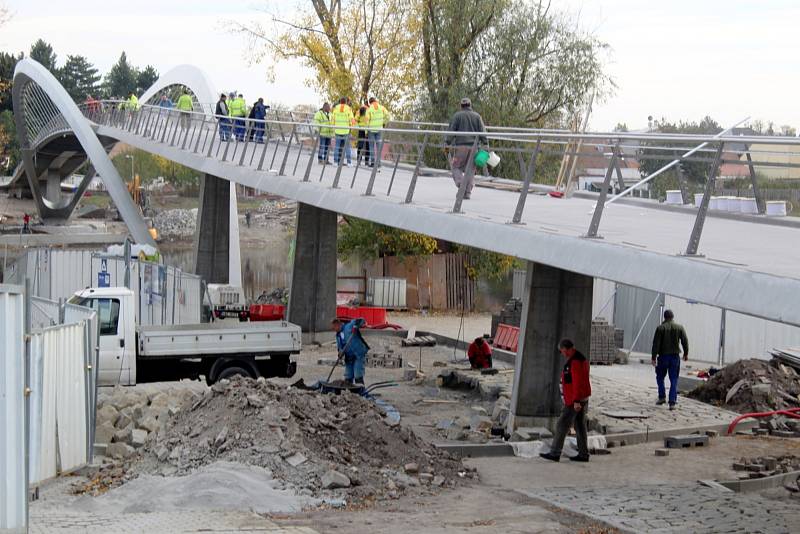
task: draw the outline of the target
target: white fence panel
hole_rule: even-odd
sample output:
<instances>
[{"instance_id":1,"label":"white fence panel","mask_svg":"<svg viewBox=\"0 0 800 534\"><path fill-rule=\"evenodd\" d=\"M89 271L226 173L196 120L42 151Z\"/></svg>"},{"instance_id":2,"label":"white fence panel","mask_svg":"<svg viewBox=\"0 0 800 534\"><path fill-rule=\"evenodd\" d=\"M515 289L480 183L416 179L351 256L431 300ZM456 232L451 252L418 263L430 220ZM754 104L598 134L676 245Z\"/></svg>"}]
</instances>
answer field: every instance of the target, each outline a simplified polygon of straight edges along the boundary
<instances>
[{"instance_id":1,"label":"white fence panel","mask_svg":"<svg viewBox=\"0 0 800 534\"><path fill-rule=\"evenodd\" d=\"M721 318L721 309L671 296L665 296L665 309L671 309L675 315L675 321L684 326L689 340L690 353L690 359L714 364L718 364Z\"/></svg>"},{"instance_id":2,"label":"white fence panel","mask_svg":"<svg viewBox=\"0 0 800 534\"><path fill-rule=\"evenodd\" d=\"M45 328L59 324L59 302L39 297L31 297L31 328Z\"/></svg>"},{"instance_id":3,"label":"white fence panel","mask_svg":"<svg viewBox=\"0 0 800 534\"><path fill-rule=\"evenodd\" d=\"M743 359L753 358L770 359L771 355L767 352L774 348L800 347L800 328L728 311L726 315L725 354L725 363L731 363Z\"/></svg>"},{"instance_id":4,"label":"white fence panel","mask_svg":"<svg viewBox=\"0 0 800 534\"><path fill-rule=\"evenodd\" d=\"M614 317L614 309L616 289L616 283L611 281L595 278L593 285L593 294L592 317L604 317L609 323L613 323Z\"/></svg>"},{"instance_id":5,"label":"white fence panel","mask_svg":"<svg viewBox=\"0 0 800 534\"><path fill-rule=\"evenodd\" d=\"M51 477L55 476L55 449L51 448L46 454L41 448L44 441L42 437L44 416L43 409L43 394L44 390L43 373L44 368L43 361L43 337L40 333L31 335L31 345L29 363L29 382L31 390L29 397L29 483L33 484ZM50 418L49 426L54 426L54 413ZM48 461L52 456L52 462Z\"/></svg>"},{"instance_id":6,"label":"white fence panel","mask_svg":"<svg viewBox=\"0 0 800 534\"><path fill-rule=\"evenodd\" d=\"M0 285L0 430L0 502L0 530L12 532L22 532L26 530L27 496L25 474L25 410L24 303L23 288L9 285Z\"/></svg>"}]
</instances>

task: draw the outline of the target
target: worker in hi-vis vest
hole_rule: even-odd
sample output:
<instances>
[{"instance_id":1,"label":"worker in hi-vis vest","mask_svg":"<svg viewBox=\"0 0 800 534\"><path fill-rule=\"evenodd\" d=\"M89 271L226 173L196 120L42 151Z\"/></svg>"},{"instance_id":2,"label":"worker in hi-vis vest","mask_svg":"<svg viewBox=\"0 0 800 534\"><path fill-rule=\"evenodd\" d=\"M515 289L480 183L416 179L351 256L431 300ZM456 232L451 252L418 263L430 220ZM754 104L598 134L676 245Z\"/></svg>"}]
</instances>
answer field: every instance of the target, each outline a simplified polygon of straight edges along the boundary
<instances>
[{"instance_id":1,"label":"worker in hi-vis vest","mask_svg":"<svg viewBox=\"0 0 800 534\"><path fill-rule=\"evenodd\" d=\"M376 166L380 168L382 143L381 144L382 134L382 129L388 124L390 117L388 110L374 97L369 98L369 105L367 111L368 129L368 140L370 145L370 149L369 153L370 157L369 166Z\"/></svg>"},{"instance_id":2,"label":"worker in hi-vis vest","mask_svg":"<svg viewBox=\"0 0 800 534\"><path fill-rule=\"evenodd\" d=\"M344 149L348 167L352 165L350 139L350 128L355 125L355 119L351 108L347 104L347 97L342 97L337 105L331 110L331 124L334 128L335 139L334 160L336 164L339 164L342 156L342 149Z\"/></svg>"},{"instance_id":3,"label":"worker in hi-vis vest","mask_svg":"<svg viewBox=\"0 0 800 534\"><path fill-rule=\"evenodd\" d=\"M191 113L193 110L193 104L191 96L188 93L184 91L177 101L176 107L180 114L180 124L183 129L187 129L190 127L191 119Z\"/></svg>"},{"instance_id":4,"label":"worker in hi-vis vest","mask_svg":"<svg viewBox=\"0 0 800 534\"><path fill-rule=\"evenodd\" d=\"M229 114L232 118L234 126L234 132L235 136L238 141L244 141L245 137L245 118L247 114L247 106L242 94L241 93L236 97L231 99L228 104Z\"/></svg>"}]
</instances>

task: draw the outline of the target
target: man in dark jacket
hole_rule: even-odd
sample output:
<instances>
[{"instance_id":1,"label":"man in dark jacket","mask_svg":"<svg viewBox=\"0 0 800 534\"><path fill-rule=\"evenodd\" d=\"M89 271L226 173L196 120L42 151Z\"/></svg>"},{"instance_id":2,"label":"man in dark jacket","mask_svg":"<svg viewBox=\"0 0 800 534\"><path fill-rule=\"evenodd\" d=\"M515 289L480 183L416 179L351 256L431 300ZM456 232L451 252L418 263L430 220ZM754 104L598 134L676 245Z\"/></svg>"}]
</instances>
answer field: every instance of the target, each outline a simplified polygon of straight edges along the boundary
<instances>
[{"instance_id":1,"label":"man in dark jacket","mask_svg":"<svg viewBox=\"0 0 800 534\"><path fill-rule=\"evenodd\" d=\"M652 348L652 364L655 368L658 388L658 396L657 405L663 405L666 401L664 378L668 373L670 382L669 397L669 409L673 410L677 401L677 389L680 367L680 344L683 348L683 360L687 360L689 351L688 338L682 325L674 322L674 313L670 310L664 310L664 323L657 327L654 336Z\"/></svg>"},{"instance_id":2,"label":"man in dark jacket","mask_svg":"<svg viewBox=\"0 0 800 534\"><path fill-rule=\"evenodd\" d=\"M467 183L464 198L469 200L473 186L475 170L474 163L469 165L470 160L476 155L472 151L472 147L475 142L476 136L462 135L448 135L445 139L445 143L451 147L450 162L453 179L458 188L465 179ZM469 98L461 98L461 110L455 113L451 119L448 129L451 132L471 132L480 133L485 132L485 127L481 116L471 108L471 102ZM486 135L478 135L478 146L488 146L488 141Z\"/></svg>"},{"instance_id":3,"label":"man in dark jacket","mask_svg":"<svg viewBox=\"0 0 800 534\"><path fill-rule=\"evenodd\" d=\"M219 132L221 141L228 141L230 134L230 124L226 95L222 93L216 105L215 114L217 116L219 123Z\"/></svg>"},{"instance_id":4,"label":"man in dark jacket","mask_svg":"<svg viewBox=\"0 0 800 534\"><path fill-rule=\"evenodd\" d=\"M587 425L586 421L588 405L588 400L591 395L591 388L589 376L589 362L583 354L576 350L572 341L564 338L559 344L559 350L566 359L561 375L562 392L564 403L564 407L557 423L556 429L549 452L539 454L544 459L559 462L565 438L570 428L574 425L577 439L578 455L568 458L573 461L588 462L589 458Z\"/></svg>"}]
</instances>

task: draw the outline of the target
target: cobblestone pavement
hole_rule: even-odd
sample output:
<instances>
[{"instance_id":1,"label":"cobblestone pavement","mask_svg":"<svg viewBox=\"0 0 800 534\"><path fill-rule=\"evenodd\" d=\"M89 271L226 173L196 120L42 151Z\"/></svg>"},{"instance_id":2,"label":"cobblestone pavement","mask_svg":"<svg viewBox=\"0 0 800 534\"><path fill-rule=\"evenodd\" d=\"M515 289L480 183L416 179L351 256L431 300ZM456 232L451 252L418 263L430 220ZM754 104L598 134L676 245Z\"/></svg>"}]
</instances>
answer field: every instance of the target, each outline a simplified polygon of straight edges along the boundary
<instances>
[{"instance_id":1,"label":"cobblestone pavement","mask_svg":"<svg viewBox=\"0 0 800 534\"><path fill-rule=\"evenodd\" d=\"M794 504L766 499L757 495L725 492L694 483L642 486L567 488L551 488L522 492L532 497L570 511L584 514L596 520L602 521L625 532L658 534L694 532L783 534L800 532L800 507Z\"/></svg>"},{"instance_id":2,"label":"cobblestone pavement","mask_svg":"<svg viewBox=\"0 0 800 534\"><path fill-rule=\"evenodd\" d=\"M34 534L107 534L112 533L129 534L170 534L203 532L216 534L227 533L301 534L318 534L316 530L306 527L287 526L282 527L253 513L245 512L184 511L150 513L132 513L104 514L77 512L57 508L44 510L31 510L29 533Z\"/></svg>"}]
</instances>

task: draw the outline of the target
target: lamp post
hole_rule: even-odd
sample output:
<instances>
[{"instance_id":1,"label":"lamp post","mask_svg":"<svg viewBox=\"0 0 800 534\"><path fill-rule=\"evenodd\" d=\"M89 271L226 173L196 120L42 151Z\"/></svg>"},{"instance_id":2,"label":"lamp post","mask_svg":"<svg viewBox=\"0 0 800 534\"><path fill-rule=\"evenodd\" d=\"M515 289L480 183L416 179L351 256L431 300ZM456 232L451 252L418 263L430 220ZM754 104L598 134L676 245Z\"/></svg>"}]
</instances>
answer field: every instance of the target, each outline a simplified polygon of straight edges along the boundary
<instances>
[{"instance_id":1,"label":"lamp post","mask_svg":"<svg viewBox=\"0 0 800 534\"><path fill-rule=\"evenodd\" d=\"M131 161L131 181L133 184L134 178L134 163L135 159L134 155L128 154L126 154L124 158L132 160Z\"/></svg>"}]
</instances>

